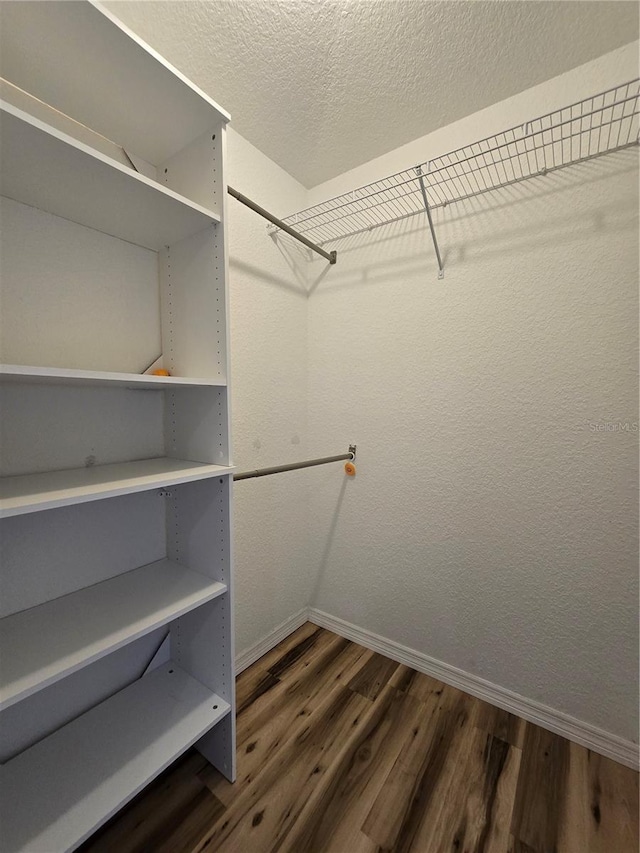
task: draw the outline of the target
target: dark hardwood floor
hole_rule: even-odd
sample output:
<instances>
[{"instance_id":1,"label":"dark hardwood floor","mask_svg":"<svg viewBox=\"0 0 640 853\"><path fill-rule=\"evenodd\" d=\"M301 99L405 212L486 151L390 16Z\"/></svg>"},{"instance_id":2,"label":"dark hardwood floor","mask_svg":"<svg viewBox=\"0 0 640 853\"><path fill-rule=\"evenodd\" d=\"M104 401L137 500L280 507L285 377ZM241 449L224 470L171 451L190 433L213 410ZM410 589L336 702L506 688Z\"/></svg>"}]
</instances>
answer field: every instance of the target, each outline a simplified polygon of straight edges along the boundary
<instances>
[{"instance_id":1,"label":"dark hardwood floor","mask_svg":"<svg viewBox=\"0 0 640 853\"><path fill-rule=\"evenodd\" d=\"M238 779L233 786L194 751L189 751L81 848L84 853L195 853L199 851L226 853L385 853L638 853L638 773L411 669L308 623L238 677Z\"/></svg>"}]
</instances>

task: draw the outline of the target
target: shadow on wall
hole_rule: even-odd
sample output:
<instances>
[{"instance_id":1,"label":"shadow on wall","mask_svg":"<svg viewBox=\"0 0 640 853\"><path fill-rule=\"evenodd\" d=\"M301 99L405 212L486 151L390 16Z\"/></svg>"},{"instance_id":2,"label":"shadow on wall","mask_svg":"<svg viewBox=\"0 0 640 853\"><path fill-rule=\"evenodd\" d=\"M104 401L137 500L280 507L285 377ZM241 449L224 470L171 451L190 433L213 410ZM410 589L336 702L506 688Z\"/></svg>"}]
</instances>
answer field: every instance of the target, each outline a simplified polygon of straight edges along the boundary
<instances>
[{"instance_id":1,"label":"shadow on wall","mask_svg":"<svg viewBox=\"0 0 640 853\"><path fill-rule=\"evenodd\" d=\"M254 266L232 256L229 262L231 273L236 272L243 273L248 276L265 284L278 286L281 289L300 297L307 298L307 292L306 287L301 283L299 287L285 278L268 272L262 268Z\"/></svg>"},{"instance_id":2,"label":"shadow on wall","mask_svg":"<svg viewBox=\"0 0 640 853\"><path fill-rule=\"evenodd\" d=\"M274 247L273 251L279 251L282 256L300 285L301 289L307 292L307 283L309 262L311 258L311 252L302 244L286 233L274 230L268 233Z\"/></svg>"},{"instance_id":3,"label":"shadow on wall","mask_svg":"<svg viewBox=\"0 0 640 853\"><path fill-rule=\"evenodd\" d=\"M312 589L310 591L309 600L312 604L317 600L319 592L322 587L334 540L336 531L345 494L348 484L348 477L343 476L340 489L327 533L323 550L319 562Z\"/></svg>"},{"instance_id":4,"label":"shadow on wall","mask_svg":"<svg viewBox=\"0 0 640 853\"><path fill-rule=\"evenodd\" d=\"M453 270L464 262L483 263L501 257L508 245L509 255L522 254L583 240L585 235L636 230L637 192L630 194L625 204L600 205L598 183L629 175L630 187L636 187L637 153L636 149L628 149L603 160L592 161L473 197L433 211L434 222L446 269ZM326 292L340 288L373 284L393 277L397 285L401 280L400 273L422 268L427 276L437 277L435 257L423 212L394 222L336 240L324 247L338 250L338 263L333 268L306 249L301 250L308 263L309 278L305 288L309 295L316 291ZM563 196L570 202L572 189L593 187L592 203L578 207L571 204L564 214L550 218L549 213L551 199ZM286 258L293 250L282 235L276 235L278 248ZM366 264L360 262L356 254L366 251ZM319 286L330 272L328 280Z\"/></svg>"},{"instance_id":5,"label":"shadow on wall","mask_svg":"<svg viewBox=\"0 0 640 853\"><path fill-rule=\"evenodd\" d=\"M306 295L311 295L333 266L326 261L321 261L319 256L291 236L283 232L274 231L270 236L305 291ZM316 260L324 265L319 273L315 271L312 277L311 272L316 270L316 267L312 267L310 262Z\"/></svg>"}]
</instances>

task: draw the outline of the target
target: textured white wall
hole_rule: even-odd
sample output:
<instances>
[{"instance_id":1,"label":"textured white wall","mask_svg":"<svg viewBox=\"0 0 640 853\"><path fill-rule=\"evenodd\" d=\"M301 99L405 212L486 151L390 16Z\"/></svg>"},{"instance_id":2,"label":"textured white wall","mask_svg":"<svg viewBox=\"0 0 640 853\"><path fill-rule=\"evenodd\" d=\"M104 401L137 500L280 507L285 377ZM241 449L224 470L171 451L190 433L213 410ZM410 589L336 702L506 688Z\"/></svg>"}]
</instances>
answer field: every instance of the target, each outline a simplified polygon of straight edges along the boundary
<instances>
[{"instance_id":1,"label":"textured white wall","mask_svg":"<svg viewBox=\"0 0 640 853\"><path fill-rule=\"evenodd\" d=\"M231 113L235 129L308 187L397 146L638 37L638 5L630 2L452 3L417 0L314 0L192 0L188 2L108 0L108 7Z\"/></svg>"},{"instance_id":2,"label":"textured white wall","mask_svg":"<svg viewBox=\"0 0 640 853\"><path fill-rule=\"evenodd\" d=\"M235 200L229 197L232 412L234 462L240 471L304 458L307 452L307 297L303 282L289 265L291 255L281 252L266 234L266 221ZM238 482L234 488L236 603L236 648L239 653L252 645L308 603L309 541L305 501L307 471ZM228 138L229 184L281 217L306 205L306 192L302 186L231 129Z\"/></svg>"},{"instance_id":3,"label":"textured white wall","mask_svg":"<svg viewBox=\"0 0 640 853\"><path fill-rule=\"evenodd\" d=\"M329 469L317 469L309 492L313 566L312 604L322 610L630 740L637 740L638 666L637 432L593 431L591 424L637 423L638 223L637 149L630 150L437 212L435 221L447 271L439 282L425 221L418 217L337 243L338 263L318 283L309 302L309 438L312 448L329 451L349 440L358 442L358 474L348 482ZM467 118L313 190L309 202L319 201L637 75L637 44ZM311 284L325 268L320 260L311 264Z\"/></svg>"}]
</instances>

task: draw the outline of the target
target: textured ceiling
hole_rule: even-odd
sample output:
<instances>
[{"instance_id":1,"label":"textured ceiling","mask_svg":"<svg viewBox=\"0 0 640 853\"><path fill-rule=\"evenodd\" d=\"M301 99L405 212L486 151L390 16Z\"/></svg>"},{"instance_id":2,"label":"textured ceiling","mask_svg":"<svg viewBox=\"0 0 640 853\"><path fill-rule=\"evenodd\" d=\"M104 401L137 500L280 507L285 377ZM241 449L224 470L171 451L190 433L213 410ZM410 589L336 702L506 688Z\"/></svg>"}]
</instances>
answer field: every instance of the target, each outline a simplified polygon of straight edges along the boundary
<instances>
[{"instance_id":1,"label":"textured ceiling","mask_svg":"<svg viewBox=\"0 0 640 853\"><path fill-rule=\"evenodd\" d=\"M527 0L440 2L433 0L227 0L172 2L118 0L104 4L232 114L233 128L309 188L427 133L638 38L638 5L634 2L531 2Z\"/></svg>"}]
</instances>

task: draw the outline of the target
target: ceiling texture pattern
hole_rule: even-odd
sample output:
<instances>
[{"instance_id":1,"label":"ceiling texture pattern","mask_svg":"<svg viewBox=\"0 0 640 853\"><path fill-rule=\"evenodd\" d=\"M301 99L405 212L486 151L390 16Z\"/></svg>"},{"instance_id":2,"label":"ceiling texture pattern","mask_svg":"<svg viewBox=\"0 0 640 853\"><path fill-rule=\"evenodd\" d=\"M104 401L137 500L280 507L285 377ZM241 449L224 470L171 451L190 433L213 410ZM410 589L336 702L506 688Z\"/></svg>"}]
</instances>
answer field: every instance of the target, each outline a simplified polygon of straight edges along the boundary
<instances>
[{"instance_id":1,"label":"ceiling texture pattern","mask_svg":"<svg viewBox=\"0 0 640 853\"><path fill-rule=\"evenodd\" d=\"M172 0L114 0L105 4L138 34L230 112L234 129L309 188L364 162L638 38L638 5L634 2L608 2L505 0L459 0L224 0L176 2Z\"/></svg>"}]
</instances>

